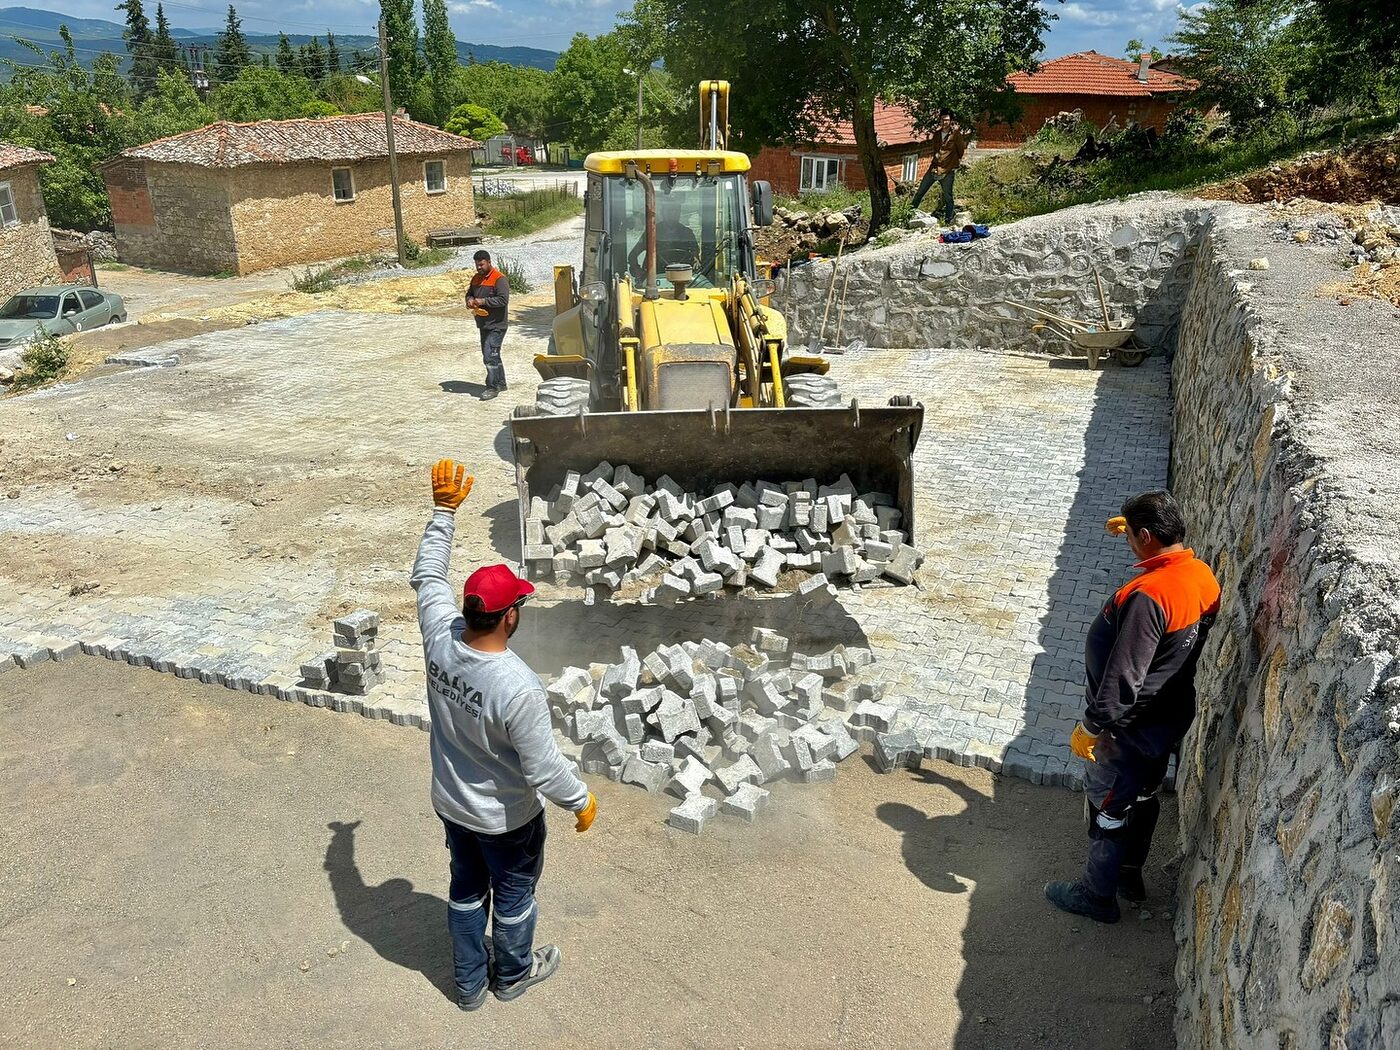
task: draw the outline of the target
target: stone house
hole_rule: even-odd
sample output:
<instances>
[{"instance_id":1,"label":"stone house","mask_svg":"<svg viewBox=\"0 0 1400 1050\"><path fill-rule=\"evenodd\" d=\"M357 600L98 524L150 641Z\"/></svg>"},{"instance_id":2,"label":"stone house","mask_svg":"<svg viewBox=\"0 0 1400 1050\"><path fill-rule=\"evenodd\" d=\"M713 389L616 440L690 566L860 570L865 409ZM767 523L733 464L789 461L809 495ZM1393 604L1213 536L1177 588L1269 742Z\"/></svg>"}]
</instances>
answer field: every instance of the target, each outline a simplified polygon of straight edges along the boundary
<instances>
[{"instance_id":1,"label":"stone house","mask_svg":"<svg viewBox=\"0 0 1400 1050\"><path fill-rule=\"evenodd\" d=\"M1035 73L1016 73L1006 83L1019 95L1024 109L1020 118L1011 124L978 122L976 137L981 148L1008 148L1022 144L1042 127L1046 120L1059 113L1080 110L1087 121L1101 128L1113 120L1121 129L1132 122L1162 132L1169 115L1196 86L1195 82L1152 62L1148 54L1136 62L1112 57L1089 50L1052 59L1042 64Z\"/></svg>"},{"instance_id":2,"label":"stone house","mask_svg":"<svg viewBox=\"0 0 1400 1050\"><path fill-rule=\"evenodd\" d=\"M223 122L128 149L102 166L112 207L119 258L131 264L198 274L247 273L268 268L394 248L394 225L385 122L381 114L359 114L324 118L239 123ZM395 117L394 134L406 237L423 244L428 230L474 223L475 215L470 175L473 141L403 117Z\"/></svg>"},{"instance_id":3,"label":"stone house","mask_svg":"<svg viewBox=\"0 0 1400 1050\"><path fill-rule=\"evenodd\" d=\"M39 167L55 160L52 155L32 148L0 142L0 302L21 288L58 281L61 275L38 179Z\"/></svg>"}]
</instances>

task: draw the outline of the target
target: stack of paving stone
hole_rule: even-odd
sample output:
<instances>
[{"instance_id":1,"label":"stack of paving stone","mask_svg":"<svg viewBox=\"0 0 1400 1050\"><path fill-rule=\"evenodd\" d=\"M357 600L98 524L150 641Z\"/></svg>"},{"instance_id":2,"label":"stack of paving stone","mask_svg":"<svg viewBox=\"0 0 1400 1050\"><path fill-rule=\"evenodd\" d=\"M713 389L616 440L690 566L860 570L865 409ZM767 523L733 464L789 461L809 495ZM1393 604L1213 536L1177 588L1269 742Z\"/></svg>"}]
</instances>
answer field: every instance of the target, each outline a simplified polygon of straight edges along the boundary
<instances>
[{"instance_id":1,"label":"stack of paving stone","mask_svg":"<svg viewBox=\"0 0 1400 1050\"><path fill-rule=\"evenodd\" d=\"M870 649L839 646L818 654L789 653L789 640L771 629L755 628L748 643L733 646L708 640L661 646L644 657L625 646L619 663L565 668L548 687L549 702L562 749L584 773L599 774L655 792L664 790L680 799L666 821L674 827L696 834L719 811L753 822L769 800L764 785L783 777L815 782L835 779L836 765L859 748L845 720L846 712L880 700L884 686L856 681L849 676L874 662Z\"/></svg>"},{"instance_id":2,"label":"stack of paving stone","mask_svg":"<svg viewBox=\"0 0 1400 1050\"><path fill-rule=\"evenodd\" d=\"M664 474L652 485L628 467L603 463L584 475L572 471L547 498L533 497L527 518L524 557L527 573L537 579L551 573L559 584L577 580L610 593L627 581L660 576L660 583L647 592L647 600L665 603L751 585L772 590L786 570L801 570L810 574L798 587L799 594L820 601L835 597L835 582L863 585L882 579L908 585L922 559L900 528L901 513L887 493L859 492L845 473L834 485L819 485L815 479L777 484L764 481L722 486L705 496L686 491Z\"/></svg>"},{"instance_id":3,"label":"stack of paving stone","mask_svg":"<svg viewBox=\"0 0 1400 1050\"><path fill-rule=\"evenodd\" d=\"M378 614L368 609L359 609L333 622L334 649L300 666L303 681L313 688L337 691L353 695L366 695L370 689L383 682L380 655L376 648L380 623Z\"/></svg>"}]
</instances>

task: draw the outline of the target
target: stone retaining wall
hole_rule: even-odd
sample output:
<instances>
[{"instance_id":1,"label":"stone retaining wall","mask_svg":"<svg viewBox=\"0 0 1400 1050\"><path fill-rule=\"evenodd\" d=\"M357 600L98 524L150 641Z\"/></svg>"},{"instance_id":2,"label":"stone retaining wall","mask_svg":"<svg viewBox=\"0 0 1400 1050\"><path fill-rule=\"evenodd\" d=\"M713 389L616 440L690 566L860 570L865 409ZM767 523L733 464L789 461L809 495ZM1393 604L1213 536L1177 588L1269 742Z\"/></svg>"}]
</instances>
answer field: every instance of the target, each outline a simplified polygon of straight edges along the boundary
<instances>
[{"instance_id":1,"label":"stone retaining wall","mask_svg":"<svg viewBox=\"0 0 1400 1050\"><path fill-rule=\"evenodd\" d=\"M1396 411L1393 399L1367 406L1368 384L1354 381L1329 390L1327 374L1349 349L1343 328L1353 319L1375 335L1374 350L1399 342L1400 326L1382 304L1353 304L1353 311L1316 295L1320 258L1274 244L1268 275L1236 269L1271 248L1257 228L1215 231L1204 243L1186 299L1174 368L1175 412L1172 485L1194 526L1191 543L1218 573L1225 597L1198 674L1200 717L1184 745L1178 785L1185 861L1180 882L1177 1034L1182 1048L1400 1047L1400 868L1393 811L1398 777L1395 711L1400 689L1395 651L1400 644L1392 518L1361 507L1400 467L1375 436ZM1342 462L1348 449L1364 448L1365 469L1354 473ZM1362 531L1369 520L1382 540L1365 557Z\"/></svg>"},{"instance_id":2,"label":"stone retaining wall","mask_svg":"<svg viewBox=\"0 0 1400 1050\"><path fill-rule=\"evenodd\" d=\"M824 342L834 344L843 289L847 297L840 342L860 338L873 347L977 347L1058 354L1069 352L1069 343L1051 332L1033 333L1034 318L1004 304L1005 299L1028 303L1047 311L1093 322L1103 317L1093 271L1101 276L1112 316L1117 320L1136 317L1142 337L1155 348L1171 351L1197 245L1213 214L1229 207L1148 192L1110 203L1077 207L995 228L989 237L966 245L941 245L935 232L907 238L887 248L861 250L841 260ZM774 302L788 318L794 346L806 344L822 327L834 263L822 260L793 270L790 289L781 287Z\"/></svg>"}]
</instances>

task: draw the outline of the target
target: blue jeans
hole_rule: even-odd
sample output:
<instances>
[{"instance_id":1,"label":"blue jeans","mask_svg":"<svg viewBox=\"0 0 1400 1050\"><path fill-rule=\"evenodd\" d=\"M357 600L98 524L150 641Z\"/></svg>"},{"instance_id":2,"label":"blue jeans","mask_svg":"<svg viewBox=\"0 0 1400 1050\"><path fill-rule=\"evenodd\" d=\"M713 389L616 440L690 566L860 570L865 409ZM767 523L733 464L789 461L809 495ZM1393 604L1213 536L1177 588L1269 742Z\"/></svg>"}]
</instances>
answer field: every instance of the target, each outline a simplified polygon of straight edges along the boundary
<instances>
[{"instance_id":1,"label":"blue jeans","mask_svg":"<svg viewBox=\"0 0 1400 1050\"><path fill-rule=\"evenodd\" d=\"M546 829L543 811L530 822L510 832L497 835L479 834L442 817L451 863L448 922L453 944L455 980L459 996L475 996L489 979L485 933L494 903L495 914L492 932L496 986L505 987L530 973L537 913L534 891L542 870Z\"/></svg>"},{"instance_id":2,"label":"blue jeans","mask_svg":"<svg viewBox=\"0 0 1400 1050\"><path fill-rule=\"evenodd\" d=\"M504 329L479 329L483 361L486 368L486 379L485 384L489 389L505 390L507 385L501 353L503 341L506 333Z\"/></svg>"},{"instance_id":3,"label":"blue jeans","mask_svg":"<svg viewBox=\"0 0 1400 1050\"><path fill-rule=\"evenodd\" d=\"M936 168L931 164L918 186L911 203L913 208L917 209L936 180L940 187L943 222L948 225L952 223L954 212L953 190L956 168L942 175L938 174Z\"/></svg>"},{"instance_id":4,"label":"blue jeans","mask_svg":"<svg viewBox=\"0 0 1400 1050\"><path fill-rule=\"evenodd\" d=\"M1084 785L1088 814L1089 851L1081 884L1090 892L1103 897L1113 897L1117 891L1121 868L1126 867L1141 868L1147 857L1160 812L1157 791L1165 778L1170 754L1149 757L1103 733L1094 751L1097 761L1084 763Z\"/></svg>"},{"instance_id":5,"label":"blue jeans","mask_svg":"<svg viewBox=\"0 0 1400 1050\"><path fill-rule=\"evenodd\" d=\"M939 177L938 180L942 196L943 221L945 225L951 225L954 215L954 201L953 190L956 168Z\"/></svg>"}]
</instances>

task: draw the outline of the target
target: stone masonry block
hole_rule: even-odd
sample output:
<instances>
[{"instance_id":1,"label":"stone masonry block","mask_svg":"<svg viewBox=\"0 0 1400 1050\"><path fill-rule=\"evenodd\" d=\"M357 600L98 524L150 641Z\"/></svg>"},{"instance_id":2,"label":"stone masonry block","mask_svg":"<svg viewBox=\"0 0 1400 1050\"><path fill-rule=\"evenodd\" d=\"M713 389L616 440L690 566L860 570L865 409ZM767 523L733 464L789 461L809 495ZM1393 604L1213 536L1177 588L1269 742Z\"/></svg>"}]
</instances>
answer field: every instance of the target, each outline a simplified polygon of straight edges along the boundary
<instances>
[{"instance_id":1,"label":"stone masonry block","mask_svg":"<svg viewBox=\"0 0 1400 1050\"><path fill-rule=\"evenodd\" d=\"M770 798L770 794L767 790L747 782L742 784L719 804L722 812L739 817L747 822L752 823L756 820L759 812L765 808Z\"/></svg>"},{"instance_id":2,"label":"stone masonry block","mask_svg":"<svg viewBox=\"0 0 1400 1050\"><path fill-rule=\"evenodd\" d=\"M712 772L704 763L694 756L688 756L680 768L666 785L666 791L681 798L699 794L702 788L713 776Z\"/></svg>"},{"instance_id":3,"label":"stone masonry block","mask_svg":"<svg viewBox=\"0 0 1400 1050\"><path fill-rule=\"evenodd\" d=\"M700 834L706 821L717 813L717 804L715 800L702 795L692 795L669 812L667 819L669 825L679 830L694 834Z\"/></svg>"},{"instance_id":4,"label":"stone masonry block","mask_svg":"<svg viewBox=\"0 0 1400 1050\"><path fill-rule=\"evenodd\" d=\"M670 776L670 764L650 762L635 754L627 758L623 765L621 778L622 782L639 785L649 792L654 793L662 788Z\"/></svg>"}]
</instances>

